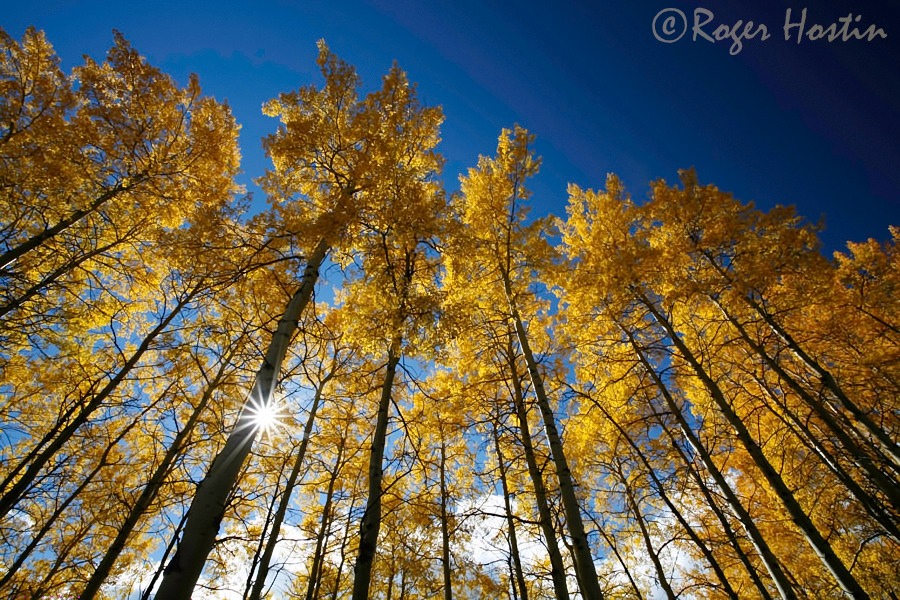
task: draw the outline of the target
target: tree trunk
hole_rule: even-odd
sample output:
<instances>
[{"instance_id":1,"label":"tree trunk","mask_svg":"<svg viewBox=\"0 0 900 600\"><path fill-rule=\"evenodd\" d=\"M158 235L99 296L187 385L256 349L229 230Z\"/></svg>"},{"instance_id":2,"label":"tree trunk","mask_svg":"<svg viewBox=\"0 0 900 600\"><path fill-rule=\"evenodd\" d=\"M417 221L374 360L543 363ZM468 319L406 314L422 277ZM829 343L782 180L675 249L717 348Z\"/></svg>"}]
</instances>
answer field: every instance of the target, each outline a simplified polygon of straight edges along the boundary
<instances>
[{"instance_id":1,"label":"tree trunk","mask_svg":"<svg viewBox=\"0 0 900 600\"><path fill-rule=\"evenodd\" d=\"M107 445L93 469L88 473L80 484L76 488L62 503L58 505L52 513L44 522L38 531L34 533L32 540L12 564L4 577L0 581L0 591L5 586L34 550L56 521L71 504L92 481L99 472L111 464L107 461L110 454L124 437L135 427L139 424L142 417L149 409L149 407L136 417L111 441Z\"/></svg>"},{"instance_id":2,"label":"tree trunk","mask_svg":"<svg viewBox=\"0 0 900 600\"><path fill-rule=\"evenodd\" d=\"M338 563L334 583L331 592L331 600L337 600L340 593L341 579L343 573L343 569L346 562L347 545L349 542L353 516L356 506L356 497L351 495L351 501L350 506L347 512L346 524L344 528L344 533L340 548L340 560Z\"/></svg>"},{"instance_id":3,"label":"tree trunk","mask_svg":"<svg viewBox=\"0 0 900 600\"><path fill-rule=\"evenodd\" d=\"M180 299L172 311L149 332L134 352L111 380L96 394L91 399L65 427L60 421L51 431L47 433L32 452L14 468L0 485L0 489L6 489L0 501L0 519L6 516L18 502L31 485L40 471L50 460L116 389L149 349L153 341L163 333L175 318L193 299L200 292L201 287L197 286L189 293Z\"/></svg>"},{"instance_id":4,"label":"tree trunk","mask_svg":"<svg viewBox=\"0 0 900 600\"><path fill-rule=\"evenodd\" d=\"M577 578L582 587L581 592L585 600L602 600L603 597L581 516L574 485L550 403L545 391L542 378L530 346L526 332L514 300L509 277L505 275L504 284L507 301L519 343L528 368L538 406L542 415L545 429L560 488L561 499L576 562L575 567L579 574Z\"/></svg>"},{"instance_id":5,"label":"tree trunk","mask_svg":"<svg viewBox=\"0 0 900 600\"><path fill-rule=\"evenodd\" d=\"M557 538L557 532L554 526L553 518L549 507L548 496L541 469L538 465L528 422L521 383L515 361L515 356L510 339L507 348L507 359L511 382L513 386L513 400L523 447L523 453L534 488L540 526L545 539L551 566L551 576L557 600L568 600L569 594L566 582L566 573Z\"/></svg>"},{"instance_id":6,"label":"tree trunk","mask_svg":"<svg viewBox=\"0 0 900 600\"><path fill-rule=\"evenodd\" d=\"M900 485L876 465L868 455L866 449L859 446L817 399L812 397L761 345L753 341L743 325L717 301L713 301L723 315L739 333L745 344L765 362L804 402L822 422L845 449L847 456L852 457L869 477L887 497L893 505L900 507ZM892 467L888 462L887 467Z\"/></svg>"},{"instance_id":7,"label":"tree trunk","mask_svg":"<svg viewBox=\"0 0 900 600\"><path fill-rule=\"evenodd\" d=\"M518 589L518 597L522 600L528 600L528 593L522 566L511 502L510 493L506 476L506 467L504 458L501 451L499 434L496 422L492 426L493 441L498 462L502 493L503 493L509 540L510 552L515 582L514 587Z\"/></svg>"},{"instance_id":8,"label":"tree trunk","mask_svg":"<svg viewBox=\"0 0 900 600\"><path fill-rule=\"evenodd\" d=\"M331 521L331 516L335 486L342 466L343 452L345 447L346 437L341 437L334 469L330 477L318 533L307 587L306 600L312 600L318 597L318 592L321 587L321 576L325 557L324 555L325 545Z\"/></svg>"},{"instance_id":9,"label":"tree trunk","mask_svg":"<svg viewBox=\"0 0 900 600\"><path fill-rule=\"evenodd\" d=\"M88 215L96 211L105 203L120 193L133 189L137 185L146 180L146 176L141 175L127 185L118 184L97 197L87 208L77 210L54 225L42 231L0 255L0 274L10 265L19 258L70 227Z\"/></svg>"},{"instance_id":10,"label":"tree trunk","mask_svg":"<svg viewBox=\"0 0 900 600\"><path fill-rule=\"evenodd\" d=\"M388 359L385 376L382 384L368 471L368 490L367 505L360 524L360 537L358 554L354 570L352 600L368 600L372 569L377 548L377 541L381 523L381 511L383 467L392 390L397 366L401 356L401 340L397 336L392 342L388 354Z\"/></svg>"},{"instance_id":11,"label":"tree trunk","mask_svg":"<svg viewBox=\"0 0 900 600\"><path fill-rule=\"evenodd\" d=\"M229 351L223 357L218 371L210 382L184 426L178 433L123 522L118 528L117 535L106 551L103 558L92 574L80 596L80 600L92 600L109 574L137 524L156 498L175 461L181 453L186 442L199 419L205 411L214 392L223 378L233 352Z\"/></svg>"},{"instance_id":12,"label":"tree trunk","mask_svg":"<svg viewBox=\"0 0 900 600\"><path fill-rule=\"evenodd\" d=\"M227 499L234 487L257 432L248 408L255 402L264 403L270 402L280 368L301 314L311 298L323 262L329 248L326 239L321 239L308 260L300 287L290 300L270 343L262 364L256 375L249 397L223 449L214 459L205 478L201 481L191 505L182 538L172 559L166 568L156 599L161 600L189 600L213 545L225 512Z\"/></svg>"},{"instance_id":13,"label":"tree trunk","mask_svg":"<svg viewBox=\"0 0 900 600\"><path fill-rule=\"evenodd\" d=\"M626 503L638 526L644 543L644 548L650 559L656 573L656 578L659 585L669 600L675 600L676 596L666 576L665 571L658 554L653 546L651 536L634 495L630 484L621 469L621 465L617 464L615 473L619 480L623 486Z\"/></svg>"},{"instance_id":14,"label":"tree trunk","mask_svg":"<svg viewBox=\"0 0 900 600\"><path fill-rule=\"evenodd\" d=\"M442 565L444 584L444 590L443 592L444 600L452 600L451 558L450 547L450 538L447 503L448 494L446 476L446 443L443 437L443 431L441 432L440 460L439 464L440 506L441 529L442 539Z\"/></svg>"},{"instance_id":15,"label":"tree trunk","mask_svg":"<svg viewBox=\"0 0 900 600\"><path fill-rule=\"evenodd\" d=\"M876 425L863 410L854 403L843 391L832 374L816 360L812 358L772 316L768 311L751 297L744 293L742 298L764 321L770 329L774 333L785 343L787 347L809 370L817 375L825 387L830 390L840 405L856 419L863 427L878 443L883 451L887 453L895 469L900 468L900 447L883 428ZM714 260L709 251L702 251L703 254L723 279L730 284L734 285L734 281L728 273Z\"/></svg>"},{"instance_id":16,"label":"tree trunk","mask_svg":"<svg viewBox=\"0 0 900 600\"><path fill-rule=\"evenodd\" d=\"M693 462L687 455L676 440L672 431L667 426L663 425L665 431L678 455L682 460L686 468L698 487L706 503L718 520L729 543L744 566L747 573L763 600L772 600L771 595L759 575L750 558L741 546L736 533L710 491L704 479L694 466Z\"/></svg>"},{"instance_id":17,"label":"tree trunk","mask_svg":"<svg viewBox=\"0 0 900 600\"><path fill-rule=\"evenodd\" d=\"M733 600L738 600L738 596L731 586L724 572L710 549L685 518L666 492L663 484L660 480L646 455L628 432L613 417L601 403L594 403L614 425L644 466L659 496L684 530L703 555L715 573L726 594Z\"/></svg>"}]
</instances>

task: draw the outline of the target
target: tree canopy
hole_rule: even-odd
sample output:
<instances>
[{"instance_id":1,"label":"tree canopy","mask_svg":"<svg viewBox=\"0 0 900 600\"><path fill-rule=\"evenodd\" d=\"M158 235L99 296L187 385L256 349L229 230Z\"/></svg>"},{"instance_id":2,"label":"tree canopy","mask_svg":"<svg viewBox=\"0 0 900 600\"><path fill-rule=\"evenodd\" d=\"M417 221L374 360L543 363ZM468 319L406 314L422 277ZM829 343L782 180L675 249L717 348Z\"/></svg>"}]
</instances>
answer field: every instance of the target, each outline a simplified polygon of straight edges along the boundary
<instances>
[{"instance_id":1,"label":"tree canopy","mask_svg":"<svg viewBox=\"0 0 900 600\"><path fill-rule=\"evenodd\" d=\"M676 182L650 181L647 197L636 201L613 174L596 190L570 185L565 216L530 216L529 180L541 169L532 134L519 125L500 131L496 148L445 189L439 145L442 111L421 102L415 86L396 65L368 92L354 69L319 42L319 79L267 102L263 111L279 122L262 143L273 167L257 176L269 206L254 213L239 184L238 125L226 104L204 95L195 76L183 87L149 63L118 32L104 62L88 58L67 74L43 33L29 29L19 41L0 30L0 594L12 598L471 598L891 598L900 595L900 295L896 226L886 241L849 242L845 251L823 256L816 227L784 205L762 210L682 170Z\"/></svg>"}]
</instances>

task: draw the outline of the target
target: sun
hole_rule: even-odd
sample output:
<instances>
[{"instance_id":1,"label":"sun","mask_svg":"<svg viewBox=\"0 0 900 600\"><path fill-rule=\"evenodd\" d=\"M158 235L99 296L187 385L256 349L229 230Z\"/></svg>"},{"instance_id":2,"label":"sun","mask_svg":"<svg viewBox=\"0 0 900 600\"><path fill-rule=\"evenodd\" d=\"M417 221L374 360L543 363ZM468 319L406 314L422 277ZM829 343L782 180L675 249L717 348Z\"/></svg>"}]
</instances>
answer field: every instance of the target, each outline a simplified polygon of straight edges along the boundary
<instances>
[{"instance_id":1,"label":"sun","mask_svg":"<svg viewBox=\"0 0 900 600\"><path fill-rule=\"evenodd\" d=\"M246 409L249 417L249 424L263 434L273 432L280 428L285 427L284 419L288 415L284 410L285 408L284 403L271 397L268 401L254 401L250 403Z\"/></svg>"}]
</instances>

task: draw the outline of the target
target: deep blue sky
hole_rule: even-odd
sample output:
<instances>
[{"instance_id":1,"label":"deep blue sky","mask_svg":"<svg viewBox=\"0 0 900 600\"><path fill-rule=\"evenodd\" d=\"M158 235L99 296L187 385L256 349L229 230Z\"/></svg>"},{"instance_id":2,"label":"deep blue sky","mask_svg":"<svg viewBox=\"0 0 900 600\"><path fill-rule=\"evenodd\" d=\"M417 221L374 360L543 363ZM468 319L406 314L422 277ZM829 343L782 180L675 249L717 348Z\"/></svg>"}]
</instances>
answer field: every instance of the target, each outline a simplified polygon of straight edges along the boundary
<instances>
[{"instance_id":1,"label":"deep blue sky","mask_svg":"<svg viewBox=\"0 0 900 600\"><path fill-rule=\"evenodd\" d=\"M375 0L214 2L46 0L40 3L8 2L3 8L0 25L18 39L28 24L43 29L68 68L86 54L101 58L112 43L112 29L118 29L154 64L184 82L191 71L198 74L205 92L229 102L243 127L241 139L246 184L267 167L259 139L274 130L276 122L261 115L260 104L278 94L318 80L315 40L323 37L337 54L358 68L367 90L375 87L395 59L409 74L426 103L443 106L446 118L441 149L448 160L444 176L451 191L457 187L456 175L475 163L479 154L493 154L500 129L518 123L535 132L545 167L532 185L536 213L564 215L567 182L595 188L602 186L607 172L619 173L635 198L645 197L650 179L676 180L678 168L696 166L700 178L762 207L793 203L810 220L826 219L826 251L842 248L845 240L887 239L889 224L900 225L900 4L894 0L811 2L764 0L524 2ZM687 35L668 45L655 38L651 24L662 9L679 8L692 26L697 5L715 14L705 31L740 20L766 24L771 38L746 40L740 53L730 56L731 40L713 43ZM819 42L783 39L787 7L796 23L807 7L806 31L816 23L826 26L851 13L860 32L874 24L887 32L887 39Z\"/></svg>"}]
</instances>

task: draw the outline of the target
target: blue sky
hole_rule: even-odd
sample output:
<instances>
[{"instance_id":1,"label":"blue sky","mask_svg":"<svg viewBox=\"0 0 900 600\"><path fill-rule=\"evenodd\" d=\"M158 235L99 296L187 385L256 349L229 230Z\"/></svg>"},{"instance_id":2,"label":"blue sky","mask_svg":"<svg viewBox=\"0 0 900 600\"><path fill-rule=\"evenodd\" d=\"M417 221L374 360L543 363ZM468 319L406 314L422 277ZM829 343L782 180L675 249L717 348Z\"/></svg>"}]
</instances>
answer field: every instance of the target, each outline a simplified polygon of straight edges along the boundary
<instances>
[{"instance_id":1,"label":"blue sky","mask_svg":"<svg viewBox=\"0 0 900 600\"><path fill-rule=\"evenodd\" d=\"M825 251L842 248L845 240L887 239L889 224L900 225L900 4L893 0L810 2L759 0L529 2L373 0L214 2L128 2L49 0L39 3L6 3L0 25L18 39L29 24L44 30L68 68L86 54L101 58L112 43L112 29L119 29L147 59L184 83L189 72L198 73L204 92L229 102L243 127L241 139L246 184L267 168L259 139L275 130L276 122L260 114L261 104L276 95L319 80L315 64L316 40L324 38L335 52L358 68L367 89L375 87L395 59L406 70L427 104L443 106L446 115L441 149L447 159L445 179L451 191L457 188L457 175L476 163L478 154L492 154L500 129L519 123L537 135L537 149L544 159L542 172L532 183L535 213L564 215L567 182L595 188L602 186L607 172L619 173L636 199L645 197L651 179L677 180L677 169L695 166L701 179L764 207L793 203L810 221L826 218ZM798 26L784 39L787 8L796 24L806 7L805 33L817 23L825 27L849 15L860 33L871 25L882 28L888 38L797 42ZM713 37L716 28L750 20L767 27L768 39L745 39L739 53L731 54L732 39L710 42L691 30L696 16L713 19L700 30ZM675 8L655 20L659 29L666 17L686 18L688 30L678 42L664 44L654 35L653 22L661 10Z\"/></svg>"}]
</instances>

